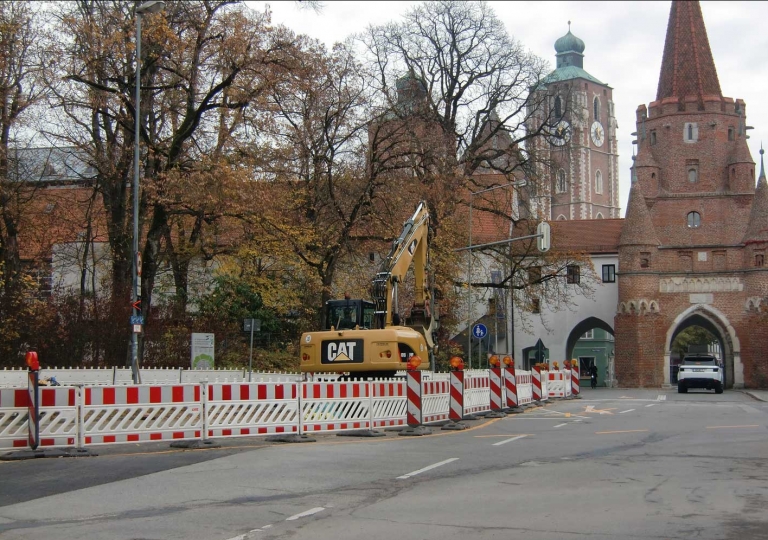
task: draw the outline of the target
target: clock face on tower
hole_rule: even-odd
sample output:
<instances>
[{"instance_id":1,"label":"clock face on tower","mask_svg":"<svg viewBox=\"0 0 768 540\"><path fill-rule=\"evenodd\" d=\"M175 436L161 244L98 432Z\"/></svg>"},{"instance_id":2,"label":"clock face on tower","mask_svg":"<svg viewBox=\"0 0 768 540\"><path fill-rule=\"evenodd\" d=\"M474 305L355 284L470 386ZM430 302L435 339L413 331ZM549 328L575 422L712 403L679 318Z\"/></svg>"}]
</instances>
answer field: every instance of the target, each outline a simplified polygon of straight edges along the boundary
<instances>
[{"instance_id":1,"label":"clock face on tower","mask_svg":"<svg viewBox=\"0 0 768 540\"><path fill-rule=\"evenodd\" d=\"M570 140L571 134L571 128L568 122L564 120L560 120L555 127L554 131L550 137L550 141L552 145L558 146L562 146Z\"/></svg>"},{"instance_id":2,"label":"clock face on tower","mask_svg":"<svg viewBox=\"0 0 768 540\"><path fill-rule=\"evenodd\" d=\"M604 140L604 131L603 127L600 122L596 121L591 125L591 139L594 145L598 147L602 147Z\"/></svg>"}]
</instances>

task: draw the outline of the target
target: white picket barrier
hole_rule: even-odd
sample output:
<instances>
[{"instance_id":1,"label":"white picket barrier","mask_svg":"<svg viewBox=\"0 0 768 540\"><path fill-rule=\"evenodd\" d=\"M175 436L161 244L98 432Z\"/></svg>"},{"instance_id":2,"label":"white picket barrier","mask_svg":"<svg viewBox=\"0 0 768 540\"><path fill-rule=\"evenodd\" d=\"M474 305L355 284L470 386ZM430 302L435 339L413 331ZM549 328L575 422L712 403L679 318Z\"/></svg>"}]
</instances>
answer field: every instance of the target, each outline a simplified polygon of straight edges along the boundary
<instances>
[{"instance_id":1,"label":"white picket barrier","mask_svg":"<svg viewBox=\"0 0 768 540\"><path fill-rule=\"evenodd\" d=\"M517 394L519 405L531 404L533 395L531 375L531 371L516 370Z\"/></svg>"},{"instance_id":2,"label":"white picket barrier","mask_svg":"<svg viewBox=\"0 0 768 540\"><path fill-rule=\"evenodd\" d=\"M406 424L406 413L407 409L406 394L406 382L403 380L391 380L387 381L375 381L368 383L372 386L374 427L377 428L381 427L402 426Z\"/></svg>"},{"instance_id":3,"label":"white picket barrier","mask_svg":"<svg viewBox=\"0 0 768 540\"><path fill-rule=\"evenodd\" d=\"M298 383L266 383L242 383L224 384L220 383L202 384L202 393L205 415L204 421L206 437L233 437L287 433L296 433L298 429L298 412L297 391Z\"/></svg>"},{"instance_id":4,"label":"white picket barrier","mask_svg":"<svg viewBox=\"0 0 768 540\"><path fill-rule=\"evenodd\" d=\"M470 414L490 411L490 380L487 370L469 370L465 372L465 391L464 389L465 410L466 414Z\"/></svg>"},{"instance_id":5,"label":"white picket barrier","mask_svg":"<svg viewBox=\"0 0 768 540\"><path fill-rule=\"evenodd\" d=\"M565 369L561 372L564 374L565 394L566 398L572 397L571 376L571 369Z\"/></svg>"},{"instance_id":6,"label":"white picket barrier","mask_svg":"<svg viewBox=\"0 0 768 540\"><path fill-rule=\"evenodd\" d=\"M423 423L426 424L439 421L448 420L450 404L450 384L449 380L436 380L422 381L422 391Z\"/></svg>"},{"instance_id":7,"label":"white picket barrier","mask_svg":"<svg viewBox=\"0 0 768 540\"><path fill-rule=\"evenodd\" d=\"M78 432L78 398L77 389L60 387L42 388L38 389L39 409L39 447L75 446ZM29 395L27 389L14 389L0 388L0 448L26 448L28 444L28 411Z\"/></svg>"},{"instance_id":8,"label":"white picket barrier","mask_svg":"<svg viewBox=\"0 0 768 540\"><path fill-rule=\"evenodd\" d=\"M84 387L81 424L81 434L84 445L146 441L192 439L201 438L203 429L203 410L200 385L134 385L136 386Z\"/></svg>"},{"instance_id":9,"label":"white picket barrier","mask_svg":"<svg viewBox=\"0 0 768 540\"><path fill-rule=\"evenodd\" d=\"M547 391L549 397L560 398L565 398L565 391L564 374L559 371L548 371L547 384L548 388Z\"/></svg>"},{"instance_id":10,"label":"white picket barrier","mask_svg":"<svg viewBox=\"0 0 768 540\"><path fill-rule=\"evenodd\" d=\"M542 370L541 375L541 401L543 402L549 400L549 379L547 370Z\"/></svg>"},{"instance_id":11,"label":"white picket barrier","mask_svg":"<svg viewBox=\"0 0 768 540\"><path fill-rule=\"evenodd\" d=\"M301 383L301 409L303 430L307 432L355 430L360 429L372 429L370 387L368 382L356 381L358 382L317 382Z\"/></svg>"}]
</instances>

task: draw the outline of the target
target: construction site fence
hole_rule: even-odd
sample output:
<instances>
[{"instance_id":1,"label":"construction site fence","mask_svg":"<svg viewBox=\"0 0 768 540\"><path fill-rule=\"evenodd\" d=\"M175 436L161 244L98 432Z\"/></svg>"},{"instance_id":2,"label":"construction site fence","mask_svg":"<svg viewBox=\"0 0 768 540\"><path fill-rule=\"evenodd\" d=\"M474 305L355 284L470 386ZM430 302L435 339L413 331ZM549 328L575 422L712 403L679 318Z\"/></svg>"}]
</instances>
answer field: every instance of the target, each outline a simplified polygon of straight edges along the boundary
<instances>
[{"instance_id":1,"label":"construction site fence","mask_svg":"<svg viewBox=\"0 0 768 540\"><path fill-rule=\"evenodd\" d=\"M276 379L247 382L200 381L175 384L84 384L38 388L39 412L39 446L44 447L84 447L103 444L171 440L204 440L212 438L367 430L406 425L406 378L360 381L304 380L297 374L265 374ZM0 448L27 448L29 392L26 382L13 388L0 388ZM449 414L450 388L449 373L425 373L422 383L423 420L425 424L447 420ZM465 372L464 393L465 413L491 412L489 370L469 370ZM531 373L519 369L516 373L517 391L522 403L531 403ZM554 386L571 375L568 371L556 378ZM192 371L199 376L221 371Z\"/></svg>"}]
</instances>

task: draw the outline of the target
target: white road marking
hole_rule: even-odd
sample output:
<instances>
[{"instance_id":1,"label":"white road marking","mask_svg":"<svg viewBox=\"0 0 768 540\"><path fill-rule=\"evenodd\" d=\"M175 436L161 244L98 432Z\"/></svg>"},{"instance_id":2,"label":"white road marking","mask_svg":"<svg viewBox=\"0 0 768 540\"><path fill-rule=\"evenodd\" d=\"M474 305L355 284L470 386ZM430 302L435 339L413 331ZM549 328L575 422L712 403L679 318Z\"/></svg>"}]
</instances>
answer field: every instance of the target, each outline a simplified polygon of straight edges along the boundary
<instances>
[{"instance_id":1,"label":"white road marking","mask_svg":"<svg viewBox=\"0 0 768 540\"><path fill-rule=\"evenodd\" d=\"M557 428L567 425L567 423L563 423L559 424L553 427L556 428Z\"/></svg>"},{"instance_id":2,"label":"white road marking","mask_svg":"<svg viewBox=\"0 0 768 540\"><path fill-rule=\"evenodd\" d=\"M666 394L661 394L657 396L657 401L666 401L667 397Z\"/></svg>"},{"instance_id":3,"label":"white road marking","mask_svg":"<svg viewBox=\"0 0 768 540\"><path fill-rule=\"evenodd\" d=\"M619 414L623 414L629 412L635 411L635 409L631 409L627 410L619 412Z\"/></svg>"},{"instance_id":4,"label":"white road marking","mask_svg":"<svg viewBox=\"0 0 768 540\"><path fill-rule=\"evenodd\" d=\"M651 407L655 405L656 404L649 404L644 406L647 408L648 407Z\"/></svg>"},{"instance_id":5,"label":"white road marking","mask_svg":"<svg viewBox=\"0 0 768 540\"><path fill-rule=\"evenodd\" d=\"M407 479L414 476L433 469L452 462L457 460L460 458L451 458L440 462L436 463L423 468L398 477L396 479Z\"/></svg>"},{"instance_id":6,"label":"white road marking","mask_svg":"<svg viewBox=\"0 0 768 540\"><path fill-rule=\"evenodd\" d=\"M323 507L316 507L301 513L292 516L286 519L286 521L291 521L295 520L315 514L326 509Z\"/></svg>"},{"instance_id":7,"label":"white road marking","mask_svg":"<svg viewBox=\"0 0 768 540\"><path fill-rule=\"evenodd\" d=\"M520 439L525 437L528 435L518 435L520 436L513 437L493 444L493 446L498 446Z\"/></svg>"}]
</instances>

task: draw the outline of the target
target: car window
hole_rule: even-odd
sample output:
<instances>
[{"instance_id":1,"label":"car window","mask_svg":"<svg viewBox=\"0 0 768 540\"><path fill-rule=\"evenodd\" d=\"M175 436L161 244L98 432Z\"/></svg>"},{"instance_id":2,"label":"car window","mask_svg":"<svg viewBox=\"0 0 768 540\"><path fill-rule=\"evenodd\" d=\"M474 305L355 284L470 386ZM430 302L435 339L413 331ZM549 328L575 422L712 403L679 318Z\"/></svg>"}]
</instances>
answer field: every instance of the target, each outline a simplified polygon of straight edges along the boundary
<instances>
[{"instance_id":1,"label":"car window","mask_svg":"<svg viewBox=\"0 0 768 540\"><path fill-rule=\"evenodd\" d=\"M707 358L706 356L701 358L686 358L682 361L684 365L698 365L711 366L716 365L715 359L711 357Z\"/></svg>"}]
</instances>

